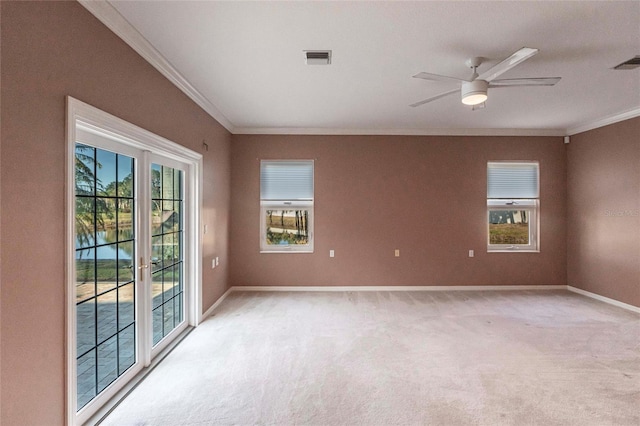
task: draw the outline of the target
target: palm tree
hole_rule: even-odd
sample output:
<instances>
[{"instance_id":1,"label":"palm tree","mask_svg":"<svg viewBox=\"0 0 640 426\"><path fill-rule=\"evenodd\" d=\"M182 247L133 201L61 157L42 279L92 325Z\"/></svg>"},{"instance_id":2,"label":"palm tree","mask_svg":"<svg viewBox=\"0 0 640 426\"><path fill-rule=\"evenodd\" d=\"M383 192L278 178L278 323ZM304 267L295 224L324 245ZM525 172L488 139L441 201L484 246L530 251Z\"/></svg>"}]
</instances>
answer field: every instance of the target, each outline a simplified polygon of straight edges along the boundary
<instances>
[{"instance_id":1,"label":"palm tree","mask_svg":"<svg viewBox=\"0 0 640 426\"><path fill-rule=\"evenodd\" d=\"M81 246L86 246L91 244L94 240L96 227L104 227L104 217L112 217L112 213L104 199L95 197L96 193L104 190L102 183L96 177L95 169L103 166L95 160L95 148L83 145L77 144L75 155L75 178L76 200L76 210L75 215L77 244ZM85 153L90 150L90 154Z\"/></svg>"}]
</instances>

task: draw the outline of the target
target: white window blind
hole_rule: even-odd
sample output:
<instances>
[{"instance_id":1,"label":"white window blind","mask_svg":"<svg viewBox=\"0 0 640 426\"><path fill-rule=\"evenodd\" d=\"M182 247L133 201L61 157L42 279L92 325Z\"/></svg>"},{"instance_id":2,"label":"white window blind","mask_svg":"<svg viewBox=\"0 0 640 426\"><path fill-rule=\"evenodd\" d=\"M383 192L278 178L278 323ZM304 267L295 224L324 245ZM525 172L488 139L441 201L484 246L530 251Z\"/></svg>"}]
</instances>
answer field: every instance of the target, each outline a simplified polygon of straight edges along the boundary
<instances>
[{"instance_id":1,"label":"white window blind","mask_svg":"<svg viewBox=\"0 0 640 426\"><path fill-rule=\"evenodd\" d=\"M260 169L261 195L261 200L313 200L314 194L314 167L313 160L302 160L288 161L280 160L276 161L272 160L262 160Z\"/></svg>"},{"instance_id":2,"label":"white window blind","mask_svg":"<svg viewBox=\"0 0 640 426\"><path fill-rule=\"evenodd\" d=\"M489 162L487 172L487 198L539 198L539 165L535 162Z\"/></svg>"}]
</instances>

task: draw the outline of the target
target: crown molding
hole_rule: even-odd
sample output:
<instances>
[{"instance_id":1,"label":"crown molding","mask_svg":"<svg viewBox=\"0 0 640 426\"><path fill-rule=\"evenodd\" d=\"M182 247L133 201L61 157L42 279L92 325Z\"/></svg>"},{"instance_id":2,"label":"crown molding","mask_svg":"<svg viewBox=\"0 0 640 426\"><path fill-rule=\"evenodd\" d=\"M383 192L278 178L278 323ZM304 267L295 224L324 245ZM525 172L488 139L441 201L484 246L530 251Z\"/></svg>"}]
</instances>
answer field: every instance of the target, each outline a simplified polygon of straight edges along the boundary
<instances>
[{"instance_id":1,"label":"crown molding","mask_svg":"<svg viewBox=\"0 0 640 426\"><path fill-rule=\"evenodd\" d=\"M378 129L279 127L235 127L216 106L200 92L156 49L106 0L78 0L80 4L111 30L177 87L232 134L309 135L367 135L428 136L545 136L549 137L564 136L570 136L640 116L640 106L632 109L564 129L515 129L501 128L457 129L448 128L440 129Z\"/></svg>"},{"instance_id":2,"label":"crown molding","mask_svg":"<svg viewBox=\"0 0 640 426\"><path fill-rule=\"evenodd\" d=\"M139 54L185 94L230 132L234 134L234 125L221 113L222 112L194 87L190 84L186 78L174 68L172 64L137 31L107 0L77 0L85 8Z\"/></svg>"},{"instance_id":3,"label":"crown molding","mask_svg":"<svg viewBox=\"0 0 640 426\"><path fill-rule=\"evenodd\" d=\"M439 129L363 129L341 128L320 128L274 127L239 127L235 129L234 134L249 134L254 135L258 134L281 135L375 135L418 136L536 136L561 137L566 134L564 129L513 129L505 128L453 129L449 128Z\"/></svg>"},{"instance_id":4,"label":"crown molding","mask_svg":"<svg viewBox=\"0 0 640 426\"><path fill-rule=\"evenodd\" d=\"M567 129L566 135L570 136L587 131L613 124L633 118L640 116L640 106L632 109L619 113L611 115L592 121Z\"/></svg>"}]
</instances>

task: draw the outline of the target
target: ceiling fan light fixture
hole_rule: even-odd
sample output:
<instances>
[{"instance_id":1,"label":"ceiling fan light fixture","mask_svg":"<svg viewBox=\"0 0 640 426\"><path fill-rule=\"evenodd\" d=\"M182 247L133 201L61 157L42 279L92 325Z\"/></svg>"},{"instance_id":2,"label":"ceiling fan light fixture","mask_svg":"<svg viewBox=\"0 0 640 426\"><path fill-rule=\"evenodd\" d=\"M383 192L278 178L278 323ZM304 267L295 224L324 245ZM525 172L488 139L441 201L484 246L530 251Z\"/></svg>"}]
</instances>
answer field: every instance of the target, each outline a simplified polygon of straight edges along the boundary
<instances>
[{"instance_id":1,"label":"ceiling fan light fixture","mask_svg":"<svg viewBox=\"0 0 640 426\"><path fill-rule=\"evenodd\" d=\"M486 101L487 99L488 82L481 80L474 80L470 82L464 82L462 85L461 95L461 99L463 104L472 106L480 104Z\"/></svg>"}]
</instances>

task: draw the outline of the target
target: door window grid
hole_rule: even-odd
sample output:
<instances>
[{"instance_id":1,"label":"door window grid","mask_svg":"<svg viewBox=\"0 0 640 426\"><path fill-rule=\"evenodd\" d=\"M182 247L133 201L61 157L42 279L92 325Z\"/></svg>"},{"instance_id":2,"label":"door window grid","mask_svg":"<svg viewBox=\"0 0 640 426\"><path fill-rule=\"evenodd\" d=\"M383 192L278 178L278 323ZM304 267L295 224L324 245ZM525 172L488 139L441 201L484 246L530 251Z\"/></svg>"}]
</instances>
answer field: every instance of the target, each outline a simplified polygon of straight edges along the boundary
<instances>
[{"instance_id":1,"label":"door window grid","mask_svg":"<svg viewBox=\"0 0 640 426\"><path fill-rule=\"evenodd\" d=\"M132 259L135 259L133 199L134 162L132 158L81 144L76 144L75 155L76 207L76 304L77 372L76 370L78 411L135 363L136 358L135 347L135 297L134 274Z\"/></svg>"},{"instance_id":2,"label":"door window grid","mask_svg":"<svg viewBox=\"0 0 640 426\"><path fill-rule=\"evenodd\" d=\"M158 343L184 320L183 304L184 300L183 275L183 207L182 171L170 167L153 164L151 185L152 197L152 257L151 261L152 275L153 346Z\"/></svg>"}]
</instances>

